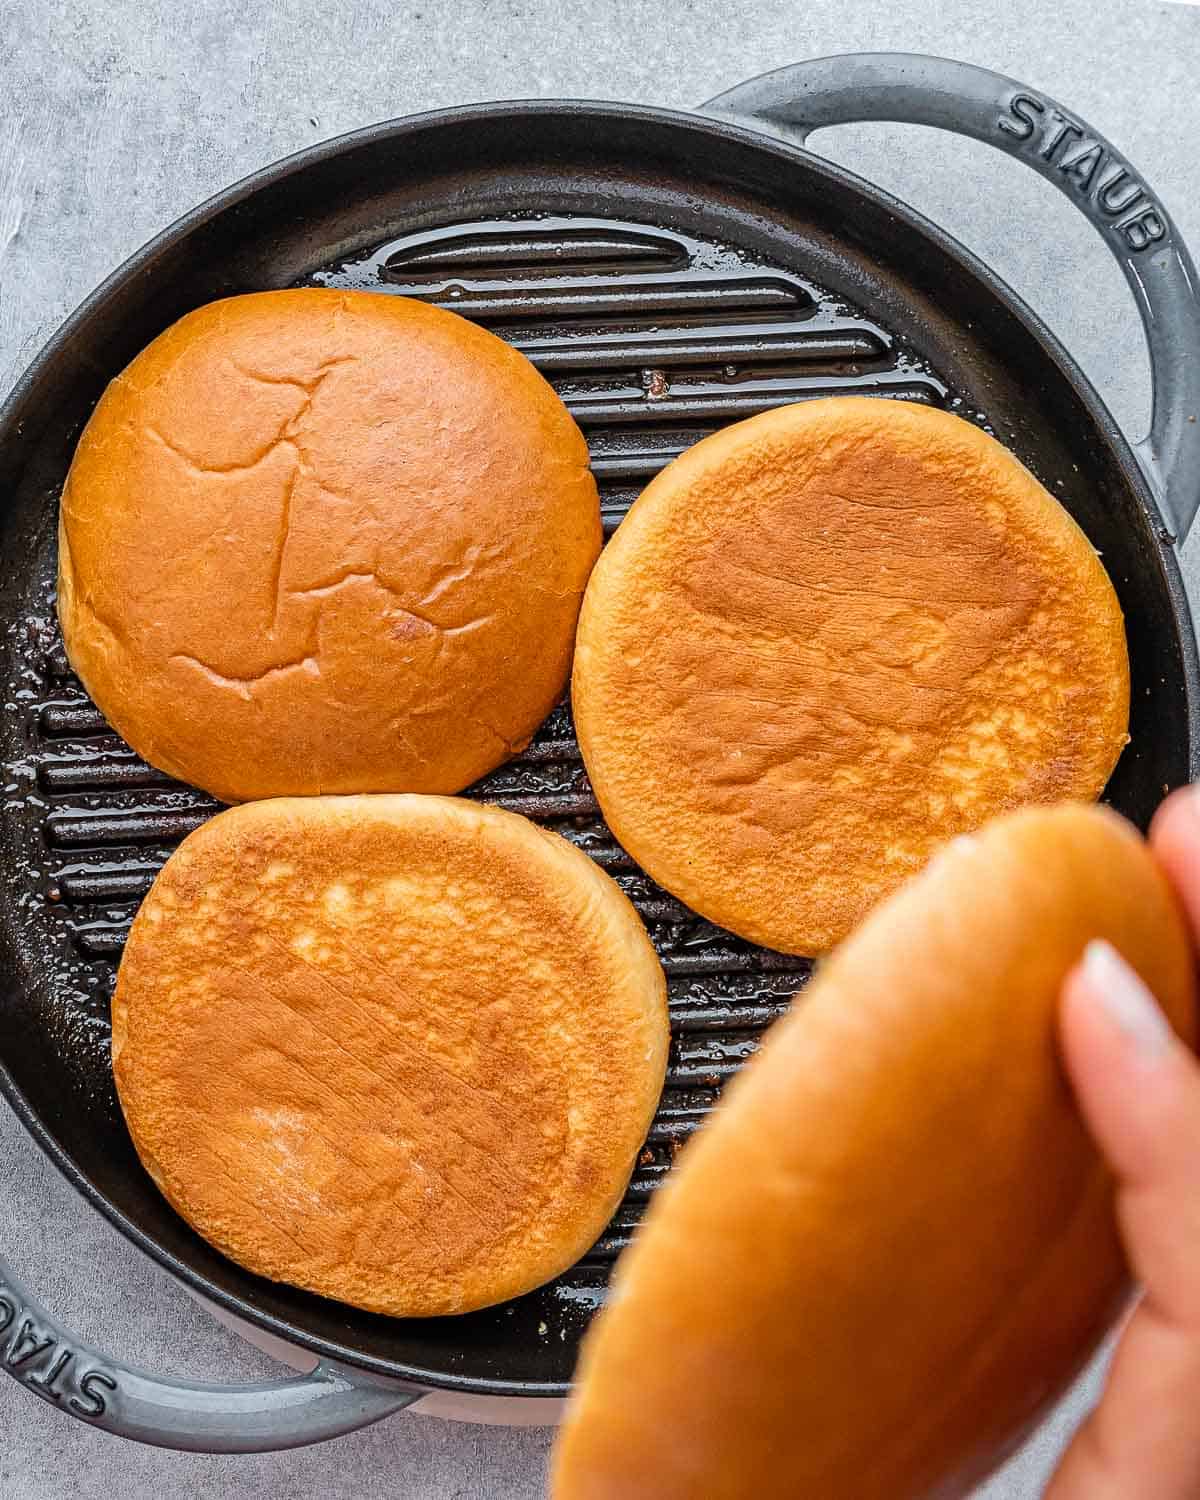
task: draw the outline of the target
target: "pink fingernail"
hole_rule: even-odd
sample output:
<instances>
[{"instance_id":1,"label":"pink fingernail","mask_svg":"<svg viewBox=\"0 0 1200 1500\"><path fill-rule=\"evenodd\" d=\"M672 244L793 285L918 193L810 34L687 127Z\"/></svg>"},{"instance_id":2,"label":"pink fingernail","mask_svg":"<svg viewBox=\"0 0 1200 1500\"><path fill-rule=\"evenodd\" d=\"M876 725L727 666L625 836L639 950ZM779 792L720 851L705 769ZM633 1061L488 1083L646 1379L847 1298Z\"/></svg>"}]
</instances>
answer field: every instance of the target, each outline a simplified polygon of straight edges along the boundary
<instances>
[{"instance_id":1,"label":"pink fingernail","mask_svg":"<svg viewBox=\"0 0 1200 1500\"><path fill-rule=\"evenodd\" d=\"M1109 1018L1146 1058L1158 1058L1167 1051L1173 1041L1173 1033L1165 1016L1149 990L1138 975L1108 942L1097 940L1088 944L1083 957L1083 972L1092 992L1103 1006Z\"/></svg>"}]
</instances>

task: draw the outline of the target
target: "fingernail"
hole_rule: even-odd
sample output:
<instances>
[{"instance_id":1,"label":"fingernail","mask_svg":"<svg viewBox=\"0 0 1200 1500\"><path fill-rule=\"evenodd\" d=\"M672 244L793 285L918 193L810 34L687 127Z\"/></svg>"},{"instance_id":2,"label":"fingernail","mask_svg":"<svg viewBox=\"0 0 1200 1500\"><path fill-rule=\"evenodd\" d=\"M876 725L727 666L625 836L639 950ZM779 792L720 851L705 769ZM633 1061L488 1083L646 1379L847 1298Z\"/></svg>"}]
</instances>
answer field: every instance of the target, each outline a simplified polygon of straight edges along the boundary
<instances>
[{"instance_id":1,"label":"fingernail","mask_svg":"<svg viewBox=\"0 0 1200 1500\"><path fill-rule=\"evenodd\" d=\"M1132 968L1108 942L1097 940L1088 944L1083 957L1083 974L1110 1018L1131 1042L1148 1058L1161 1056L1171 1045L1174 1033L1150 991Z\"/></svg>"}]
</instances>

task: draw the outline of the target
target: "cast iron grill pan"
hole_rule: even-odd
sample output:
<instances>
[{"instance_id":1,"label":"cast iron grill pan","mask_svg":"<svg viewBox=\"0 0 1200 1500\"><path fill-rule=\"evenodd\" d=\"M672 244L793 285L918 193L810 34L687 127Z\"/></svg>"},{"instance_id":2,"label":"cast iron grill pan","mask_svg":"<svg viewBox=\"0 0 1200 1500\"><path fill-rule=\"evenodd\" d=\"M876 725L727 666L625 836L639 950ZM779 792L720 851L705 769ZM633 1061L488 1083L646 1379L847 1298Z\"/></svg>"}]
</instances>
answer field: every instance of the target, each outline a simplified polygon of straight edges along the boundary
<instances>
[{"instance_id":1,"label":"cast iron grill pan","mask_svg":"<svg viewBox=\"0 0 1200 1500\"><path fill-rule=\"evenodd\" d=\"M184 256L168 254L126 309L119 291L86 345L66 352L45 392L54 416L7 488L2 574L5 783L1 826L8 911L3 916L5 1062L73 1178L139 1243L206 1293L292 1339L376 1368L462 1388L542 1395L562 1389L611 1268L685 1140L808 977L811 963L756 947L708 924L654 884L616 843L600 815L578 753L568 706L557 707L523 753L466 793L527 815L578 844L625 889L648 926L668 976L673 1034L666 1091L622 1206L589 1256L557 1282L510 1305L457 1319L396 1322L254 1279L207 1247L161 1200L136 1161L115 1101L109 1058L108 1001L131 917L169 851L219 805L143 763L107 726L66 665L53 608L56 502L76 436L106 381L176 315L212 297L269 286L314 284L422 297L487 326L522 350L558 389L588 438L607 537L647 480L694 441L724 425L785 402L849 393L942 405L996 432L1069 507L1101 548L1128 614L1134 677L1133 739L1110 788L1111 801L1143 824L1166 788L1186 779L1188 737L1181 654L1157 537L1095 422L1037 337L977 278L853 188L771 162L771 146L715 137L702 164L691 156L686 127L668 117L548 106L512 115L493 108L493 128L464 137L459 117L442 117L352 149L266 187L230 214L223 239L201 224Z\"/></svg>"}]
</instances>

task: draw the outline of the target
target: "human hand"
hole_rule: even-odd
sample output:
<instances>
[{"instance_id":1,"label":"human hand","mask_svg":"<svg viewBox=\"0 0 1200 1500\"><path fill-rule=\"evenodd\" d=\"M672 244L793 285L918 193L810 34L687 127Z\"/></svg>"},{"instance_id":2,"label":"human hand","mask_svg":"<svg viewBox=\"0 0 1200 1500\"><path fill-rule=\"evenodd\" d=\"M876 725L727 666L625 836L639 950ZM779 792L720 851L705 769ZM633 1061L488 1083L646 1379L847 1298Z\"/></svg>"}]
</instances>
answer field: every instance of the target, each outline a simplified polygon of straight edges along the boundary
<instances>
[{"instance_id":1,"label":"human hand","mask_svg":"<svg viewBox=\"0 0 1200 1500\"><path fill-rule=\"evenodd\" d=\"M1200 1495L1200 1063L1174 1033L1142 982L1108 944L1093 944L1065 984L1060 1019L1063 1057L1083 1114L1116 1177L1118 1218L1130 1266L1144 1290L1121 1336L1101 1402L1076 1435L1046 1493L1045 1500L1197 1500ZM1154 820L1150 843L1174 886L1200 947L1200 787L1173 794Z\"/></svg>"}]
</instances>

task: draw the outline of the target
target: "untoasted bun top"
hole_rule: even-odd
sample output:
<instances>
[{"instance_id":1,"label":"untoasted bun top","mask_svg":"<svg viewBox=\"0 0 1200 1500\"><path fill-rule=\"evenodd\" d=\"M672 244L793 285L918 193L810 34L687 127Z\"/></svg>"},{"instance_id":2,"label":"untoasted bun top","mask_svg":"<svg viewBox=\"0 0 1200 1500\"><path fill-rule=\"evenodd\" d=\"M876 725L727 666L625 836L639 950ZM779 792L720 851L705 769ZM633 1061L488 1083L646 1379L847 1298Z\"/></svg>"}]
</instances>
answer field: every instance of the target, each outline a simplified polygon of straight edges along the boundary
<instances>
[{"instance_id":1,"label":"untoasted bun top","mask_svg":"<svg viewBox=\"0 0 1200 1500\"><path fill-rule=\"evenodd\" d=\"M447 311L385 294L308 289L245 295L198 308L160 335L106 390L80 441L62 500L59 608L68 657L113 727L150 762L229 801L292 793L459 790L525 744L567 679L578 601L601 542L598 501L584 440L558 397L525 358L498 338Z\"/></svg>"},{"instance_id":2,"label":"untoasted bun top","mask_svg":"<svg viewBox=\"0 0 1200 1500\"><path fill-rule=\"evenodd\" d=\"M1111 941L1150 984L1179 1030L1194 1037L1191 953L1171 892L1141 839L1112 812L1067 806L1017 814L955 844L872 916L824 965L691 1146L618 1269L614 1299L585 1342L578 1391L557 1455L554 1500L946 1500L966 1492L1065 1383L1098 1339L1126 1282L1108 1177L1077 1113L1056 1057L1056 1008L1062 980L1094 937Z\"/></svg>"},{"instance_id":3,"label":"untoasted bun top","mask_svg":"<svg viewBox=\"0 0 1200 1500\"><path fill-rule=\"evenodd\" d=\"M202 826L168 861L136 918L120 968L113 1006L113 1054L121 1104L141 1160L174 1207L225 1255L261 1275L385 1314L415 1316L468 1311L527 1291L570 1266L602 1232L625 1188L663 1083L668 1037L664 976L640 920L615 883L566 841L512 814L453 798L383 796L280 800L237 807Z\"/></svg>"},{"instance_id":4,"label":"untoasted bun top","mask_svg":"<svg viewBox=\"0 0 1200 1500\"><path fill-rule=\"evenodd\" d=\"M1099 795L1127 738L1129 684L1122 616L1113 588L1086 537L1052 496L997 441L957 417L926 407L877 399L839 398L786 406L700 441L654 480L633 507L591 577L580 623L572 692L580 744L601 808L618 839L657 881L710 920L774 948L807 954L825 950L948 838L1018 805Z\"/></svg>"}]
</instances>

